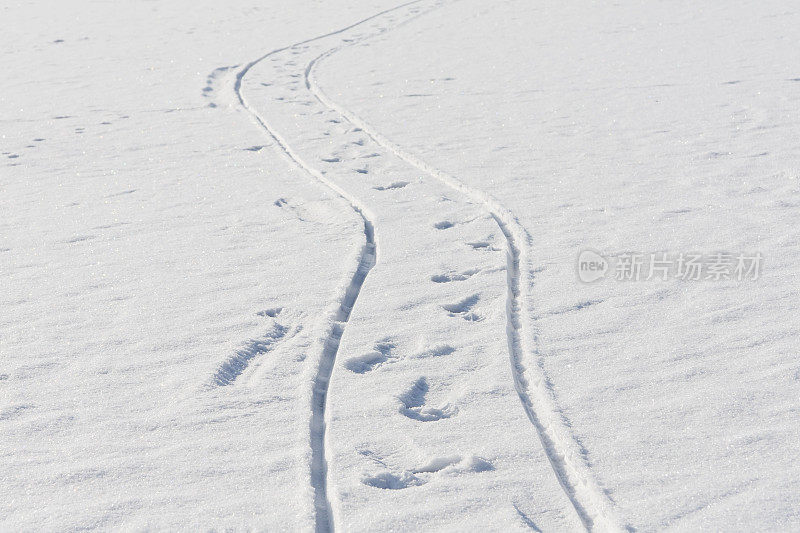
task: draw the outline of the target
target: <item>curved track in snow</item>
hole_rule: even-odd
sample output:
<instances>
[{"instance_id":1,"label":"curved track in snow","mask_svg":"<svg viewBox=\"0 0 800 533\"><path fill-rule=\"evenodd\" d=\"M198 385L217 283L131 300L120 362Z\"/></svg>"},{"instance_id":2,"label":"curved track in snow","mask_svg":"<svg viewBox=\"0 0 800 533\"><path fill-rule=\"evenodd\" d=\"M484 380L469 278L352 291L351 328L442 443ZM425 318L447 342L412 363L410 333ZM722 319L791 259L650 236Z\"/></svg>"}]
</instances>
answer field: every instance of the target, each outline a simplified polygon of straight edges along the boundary
<instances>
[{"instance_id":1,"label":"curved track in snow","mask_svg":"<svg viewBox=\"0 0 800 533\"><path fill-rule=\"evenodd\" d=\"M311 453L310 478L314 493L315 517L315 528L317 532L333 531L333 517L327 492L327 461L325 451L326 422L325 417L327 393L332 372L342 335L366 277L377 260L377 247L373 218L367 209L359 200L330 180L293 150L288 144L247 101L241 89L243 77L258 63L277 53L302 44L340 33L383 14L388 10L362 20L345 28L274 50L247 64L237 73L234 85L234 92L239 103L276 144L282 154L312 177L346 200L363 221L365 242L356 269L335 313L330 319L331 325L323 345L320 361L313 381L311 397L310 441Z\"/></svg>"},{"instance_id":2,"label":"curved track in snow","mask_svg":"<svg viewBox=\"0 0 800 533\"><path fill-rule=\"evenodd\" d=\"M372 126L354 113L330 99L320 88L314 77L314 69L323 60L343 48L363 41L369 37L332 48L317 57L308 64L305 75L306 86L322 104L346 117L353 125L360 128L377 143L398 157L430 176L484 206L497 223L507 242L508 252L507 335L515 387L527 416L535 428L557 478L587 530L620 531L626 529L617 515L612 503L597 483L584 458L585 452L571 435L563 415L556 405L554 393L540 361L541 357L535 345L535 336L527 323L530 315L528 305L532 269L528 257L531 240L530 235L514 215L494 198L484 192L467 185L453 176L433 167L391 141Z\"/></svg>"},{"instance_id":3,"label":"curved track in snow","mask_svg":"<svg viewBox=\"0 0 800 533\"><path fill-rule=\"evenodd\" d=\"M565 419L556 402L554 392L544 371L542 357L537 348L528 306L532 268L529 258L531 237L515 216L493 197L428 164L391 141L354 113L333 101L322 91L314 77L314 69L320 62L343 48L370 39L374 34L343 41L312 59L305 68L305 86L322 105L340 114L389 152L443 184L482 205L490 213L507 241L508 288L506 305L508 345L515 388L526 414L536 431L559 483L587 530L618 531L625 529L610 500L595 480L585 460L585 452L572 436ZM327 463L325 449L325 407L329 382L342 334L365 279L376 260L377 248L373 218L362 202L303 159L288 144L248 102L242 92L242 80L253 67L270 56L295 47L340 34L381 16L425 0L414 0L383 11L338 30L273 50L244 66L236 75L234 89L238 102L273 140L283 155L315 179L346 200L364 222L365 243L355 272L338 308L333 316L313 385L311 404L310 442L312 453L310 471L314 495L317 531L331 531L334 527L331 506L327 493Z\"/></svg>"}]
</instances>

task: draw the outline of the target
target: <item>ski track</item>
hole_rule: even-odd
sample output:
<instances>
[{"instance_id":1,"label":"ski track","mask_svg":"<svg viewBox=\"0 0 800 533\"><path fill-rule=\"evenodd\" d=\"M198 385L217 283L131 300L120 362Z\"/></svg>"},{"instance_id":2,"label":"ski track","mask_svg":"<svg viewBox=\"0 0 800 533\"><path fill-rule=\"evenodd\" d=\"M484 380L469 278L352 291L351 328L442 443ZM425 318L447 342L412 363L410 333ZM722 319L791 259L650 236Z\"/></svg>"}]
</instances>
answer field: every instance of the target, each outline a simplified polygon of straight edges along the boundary
<instances>
[{"instance_id":1,"label":"ski track","mask_svg":"<svg viewBox=\"0 0 800 533\"><path fill-rule=\"evenodd\" d=\"M325 450L326 423L325 414L329 384L336 356L345 327L367 275L377 261L377 246L373 218L360 201L329 179L299 156L288 144L247 101L241 90L242 80L253 67L268 57L291 48L341 33L382 15L420 1L414 0L368 17L338 30L273 50L246 65L235 75L234 92L239 103L276 144L282 154L312 177L346 200L363 221L364 227L365 244L361 252L358 266L331 321L331 326L324 342L320 361L312 386L310 433L311 458L310 477L314 495L315 517L315 530L320 533L334 530L333 515L327 492L327 462Z\"/></svg>"},{"instance_id":2,"label":"ski track","mask_svg":"<svg viewBox=\"0 0 800 533\"><path fill-rule=\"evenodd\" d=\"M515 216L490 195L467 185L453 176L433 167L394 143L357 115L327 97L316 82L313 73L319 63L343 48L367 40L370 36L336 46L319 55L308 64L305 73L305 86L324 105L340 114L391 153L454 190L483 205L497 223L507 242L508 280L507 307L507 332L512 371L516 389L526 414L536 430L554 472L579 517L587 530L617 531L632 530L630 526L623 524L608 496L598 484L586 463L586 452L571 434L566 418L556 405L554 390L543 368L542 356L535 345L537 338L525 323L530 313L528 307L528 288L531 284L531 267L527 252L531 245L531 237ZM525 294L520 293L524 286Z\"/></svg>"},{"instance_id":3,"label":"ski track","mask_svg":"<svg viewBox=\"0 0 800 533\"><path fill-rule=\"evenodd\" d=\"M483 205L496 222L507 242L507 334L514 385L526 414L535 429L557 479L586 530L614 531L633 530L618 517L612 502L594 478L586 461L586 451L571 434L565 415L558 409L553 388L545 372L534 329L526 323L530 314L528 303L532 269L528 255L532 237L511 212L487 193L469 186L453 176L433 167L391 141L354 113L328 98L315 81L314 69L321 62L346 46L361 43L377 34L349 40L331 48L314 58L307 64L304 76L305 86L322 105L339 114L389 152L450 188ZM327 460L325 450L326 425L325 409L330 379L341 338L366 277L377 260L377 247L373 217L361 201L329 179L299 156L288 144L247 101L242 92L242 80L253 67L270 56L292 48L340 34L386 14L423 1L414 0L380 12L340 29L273 50L246 65L235 75L234 90L238 102L273 140L281 153L311 176L346 200L363 221L365 241L356 270L332 319L313 385L310 436L312 455L310 469L315 508L315 527L317 532L334 531L333 514L327 492ZM394 26L400 26L424 14L419 13ZM379 33L390 30L382 27Z\"/></svg>"}]
</instances>

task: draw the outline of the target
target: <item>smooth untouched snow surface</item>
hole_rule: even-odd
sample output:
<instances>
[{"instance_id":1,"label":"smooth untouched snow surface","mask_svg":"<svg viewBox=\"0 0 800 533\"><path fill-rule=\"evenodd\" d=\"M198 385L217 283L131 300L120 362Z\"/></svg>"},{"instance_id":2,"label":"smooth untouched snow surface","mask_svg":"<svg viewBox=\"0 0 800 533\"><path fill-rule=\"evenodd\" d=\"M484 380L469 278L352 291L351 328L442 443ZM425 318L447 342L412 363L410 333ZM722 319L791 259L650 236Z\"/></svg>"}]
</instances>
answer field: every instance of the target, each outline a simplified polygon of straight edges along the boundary
<instances>
[{"instance_id":1,"label":"smooth untouched snow surface","mask_svg":"<svg viewBox=\"0 0 800 533\"><path fill-rule=\"evenodd\" d=\"M798 169L800 74L794 61L800 16L780 2L625 4L448 0L224 4L205 2L26 3L0 7L7 29L0 37L7 75L0 83L0 436L0 530L150 529L371 530L800 530L798 291L800 189ZM652 281L580 283L574 259L585 248L606 252L761 252L766 259L761 279L743 282Z\"/></svg>"}]
</instances>

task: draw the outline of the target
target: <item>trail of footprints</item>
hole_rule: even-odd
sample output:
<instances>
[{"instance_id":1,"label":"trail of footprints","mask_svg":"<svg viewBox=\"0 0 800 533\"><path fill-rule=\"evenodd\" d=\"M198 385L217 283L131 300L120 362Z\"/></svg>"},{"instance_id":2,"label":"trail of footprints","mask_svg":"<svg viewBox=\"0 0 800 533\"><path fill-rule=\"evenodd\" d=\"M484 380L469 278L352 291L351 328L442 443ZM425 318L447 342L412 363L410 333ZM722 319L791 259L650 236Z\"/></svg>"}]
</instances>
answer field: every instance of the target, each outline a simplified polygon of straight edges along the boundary
<instances>
[{"instance_id":1,"label":"trail of footprints","mask_svg":"<svg viewBox=\"0 0 800 533\"><path fill-rule=\"evenodd\" d=\"M434 457L424 464L406 469L392 468L387 459L372 450L364 449L357 452L376 466L378 471L363 475L361 480L364 485L383 490L400 490L423 485L438 476L456 475L463 473L476 473L493 470L494 466L490 461L474 455L466 456L456 455L445 457ZM427 376L421 376L396 394L398 414L418 423L434 423L457 416L458 412L457 402L453 400L431 405L429 398L433 385ZM397 353L397 344L390 338L383 338L374 344L372 351L348 359L342 364L346 369L356 374L364 375L401 360L402 356ZM455 303L442 304L441 308L448 316L469 321L478 321L482 318L473 310L480 300L480 294L476 293L468 296ZM453 271L435 275L430 278L433 283L444 283L464 281L479 273L481 269L475 268L459 272ZM449 344L439 344L408 356L412 359L449 356L457 350Z\"/></svg>"},{"instance_id":2,"label":"trail of footprints","mask_svg":"<svg viewBox=\"0 0 800 533\"><path fill-rule=\"evenodd\" d=\"M58 115L47 118L46 126L38 126L47 129L49 137L55 135L57 144L63 142L65 135L71 134L80 135L87 133L87 127L91 128L90 133L102 133L108 130L106 126L112 125L111 120L104 120L100 122L90 122L84 117L78 117L70 115ZM0 158L9 160L5 166L20 166L24 164L26 155L37 155L37 152L46 151L49 143L55 139L38 136L31 138L21 138L16 141L17 149L7 149L5 143L14 141L3 141L4 145L0 147ZM119 120L128 119L130 115L121 115L105 111L100 111L106 115L110 115ZM90 126L82 125L88 123L92 124ZM162 110L168 112L173 110Z\"/></svg>"},{"instance_id":3,"label":"trail of footprints","mask_svg":"<svg viewBox=\"0 0 800 533\"><path fill-rule=\"evenodd\" d=\"M358 127L354 126L333 110L320 106L314 95L308 91L302 72L308 67L299 57L304 53L311 57L322 49L301 45L274 54L264 62L270 65L268 78L262 78L249 96L279 106L294 106L289 116L306 117L313 124L303 132L318 131L310 137L303 137L303 143L325 142L324 153L317 152L316 166L323 175L336 176L336 181L347 189L348 180L355 180L382 195L404 195L412 181L398 179L380 165L384 152ZM423 485L436 477L488 471L494 468L491 462L480 457L456 455L432 458L425 463L401 469L374 450L359 450L359 454L372 463L374 473L362 476L362 484L378 489L397 490ZM398 384L398 390L394 391L396 414L415 424L445 424L448 420L457 418L459 413L458 399L448 395L447 386L423 374L409 383ZM341 363L345 370L367 379L371 373L387 371L389 366L410 359L447 358L456 352L456 348L446 343L433 345L411 354L401 352L397 339L383 337L376 340L368 352L345 359ZM455 296L452 301L442 301L434 311L443 314L444 320L478 322L484 318L479 311L481 292L463 291L461 297ZM441 284L465 282L486 269L472 268L431 273L430 284ZM202 94L210 100L209 107L215 107L220 102L217 85L231 75L231 67L223 67L210 74ZM469 224L480 217L469 220L446 219L432 222L429 227L433 233L455 235L459 226ZM495 245L495 235L489 235L482 239L461 243L470 253L481 254L501 251ZM248 356L238 358L249 360L250 353L261 355L279 341L268 336L268 346L259 345L256 350L245 350ZM282 197L273 203L278 208L290 208L292 203ZM263 145L241 148L251 152L259 152ZM276 331L274 337L284 337L290 333ZM445 196L441 196L441 201L450 200Z\"/></svg>"}]
</instances>

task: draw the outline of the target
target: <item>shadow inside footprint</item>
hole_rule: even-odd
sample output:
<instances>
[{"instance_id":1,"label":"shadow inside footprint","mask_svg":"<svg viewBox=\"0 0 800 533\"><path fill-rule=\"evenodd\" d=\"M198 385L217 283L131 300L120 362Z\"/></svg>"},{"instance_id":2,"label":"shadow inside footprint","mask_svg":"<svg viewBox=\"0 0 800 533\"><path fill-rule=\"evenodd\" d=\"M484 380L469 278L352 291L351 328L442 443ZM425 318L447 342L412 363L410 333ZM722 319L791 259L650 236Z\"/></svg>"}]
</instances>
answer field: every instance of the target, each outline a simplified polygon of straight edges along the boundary
<instances>
[{"instance_id":1,"label":"shadow inside footprint","mask_svg":"<svg viewBox=\"0 0 800 533\"><path fill-rule=\"evenodd\" d=\"M482 318L471 310L478 302L480 298L478 294L475 294L470 296L455 304L448 304L442 305L443 309L448 312L449 316L456 317L460 317L468 321L478 321Z\"/></svg>"},{"instance_id":2,"label":"shadow inside footprint","mask_svg":"<svg viewBox=\"0 0 800 533\"><path fill-rule=\"evenodd\" d=\"M481 457L473 455L465 457L456 455L448 457L434 457L426 464L410 471L415 474L444 472L449 474L468 473L476 473L494 470L493 464L489 461Z\"/></svg>"},{"instance_id":3,"label":"shadow inside footprint","mask_svg":"<svg viewBox=\"0 0 800 533\"><path fill-rule=\"evenodd\" d=\"M398 181L386 186L377 186L373 187L374 190L383 191L402 188L408 185L409 182L402 181Z\"/></svg>"},{"instance_id":4,"label":"shadow inside footprint","mask_svg":"<svg viewBox=\"0 0 800 533\"><path fill-rule=\"evenodd\" d=\"M413 486L418 486L423 484L427 481L421 479L409 472L403 472L399 474L394 474L387 471L371 476L365 476L361 481L366 485L381 489L396 490L404 489Z\"/></svg>"},{"instance_id":5,"label":"shadow inside footprint","mask_svg":"<svg viewBox=\"0 0 800 533\"><path fill-rule=\"evenodd\" d=\"M363 374L372 370L381 364L387 361L388 358L382 353L375 351L348 359L344 364L347 369L355 373Z\"/></svg>"},{"instance_id":6,"label":"shadow inside footprint","mask_svg":"<svg viewBox=\"0 0 800 533\"><path fill-rule=\"evenodd\" d=\"M392 358L391 352L395 345L387 340L377 343L374 347L374 351L348 359L344 364L345 368L355 373L362 374L373 370Z\"/></svg>"},{"instance_id":7,"label":"shadow inside footprint","mask_svg":"<svg viewBox=\"0 0 800 533\"><path fill-rule=\"evenodd\" d=\"M401 403L400 412L406 417L423 422L436 421L453 416L457 410L453 407L447 404L439 408L426 407L426 396L429 390L429 386L425 377L420 377L412 386L410 389L398 397Z\"/></svg>"},{"instance_id":8,"label":"shadow inside footprint","mask_svg":"<svg viewBox=\"0 0 800 533\"><path fill-rule=\"evenodd\" d=\"M474 242L469 242L465 244L476 250L493 251L501 251L493 245L490 241L478 241Z\"/></svg>"},{"instance_id":9,"label":"shadow inside footprint","mask_svg":"<svg viewBox=\"0 0 800 533\"><path fill-rule=\"evenodd\" d=\"M431 281L438 283L443 283L457 281L463 281L470 278L470 277L479 272L479 269L470 269L472 270L467 270L460 273L450 272L442 274L435 275L431 277Z\"/></svg>"},{"instance_id":10,"label":"shadow inside footprint","mask_svg":"<svg viewBox=\"0 0 800 533\"><path fill-rule=\"evenodd\" d=\"M420 352L413 357L417 358L438 357L448 355L454 352L455 348L449 345L445 344L440 344L428 349L424 350Z\"/></svg>"},{"instance_id":11,"label":"shadow inside footprint","mask_svg":"<svg viewBox=\"0 0 800 533\"><path fill-rule=\"evenodd\" d=\"M409 487L422 485L437 476L445 475L450 476L456 476L464 474L472 474L494 470L493 464L489 461L478 456L472 456L462 457L457 455L448 457L434 457L427 463L417 468L396 473L385 470L377 474L364 476L361 481L366 485L381 489L396 490L404 489Z\"/></svg>"}]
</instances>

